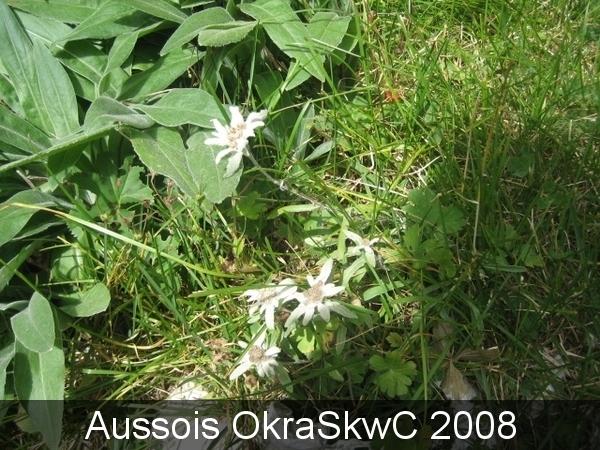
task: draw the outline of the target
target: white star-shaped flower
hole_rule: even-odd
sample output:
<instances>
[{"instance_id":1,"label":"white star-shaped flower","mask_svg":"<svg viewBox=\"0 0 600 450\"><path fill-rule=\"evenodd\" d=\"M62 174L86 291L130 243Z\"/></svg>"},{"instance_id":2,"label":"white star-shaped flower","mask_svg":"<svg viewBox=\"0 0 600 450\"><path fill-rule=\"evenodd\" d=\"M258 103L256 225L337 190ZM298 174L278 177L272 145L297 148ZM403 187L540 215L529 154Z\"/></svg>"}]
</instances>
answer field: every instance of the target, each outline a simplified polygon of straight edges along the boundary
<instances>
[{"instance_id":1,"label":"white star-shaped flower","mask_svg":"<svg viewBox=\"0 0 600 450\"><path fill-rule=\"evenodd\" d=\"M230 106L231 118L230 125L223 125L216 119L211 120L216 130L212 138L208 138L203 142L207 145L226 146L227 148L221 151L216 155L215 162L218 164L224 157L229 156L229 160L225 177L230 177L239 167L244 155L248 156L248 139L255 136L254 129L258 127L264 126L264 120L267 115L267 110L263 110L259 112L251 112L245 121L240 111L238 106Z\"/></svg>"},{"instance_id":2,"label":"white star-shaped flower","mask_svg":"<svg viewBox=\"0 0 600 450\"><path fill-rule=\"evenodd\" d=\"M279 347L269 347L264 344L265 334L263 333L245 353L238 365L233 371L230 376L230 380L234 380L254 366L259 376L264 377L274 377L274 367L278 365L276 358L280 351ZM245 349L249 346L246 342L239 341L238 344Z\"/></svg>"},{"instance_id":3,"label":"white star-shaped flower","mask_svg":"<svg viewBox=\"0 0 600 450\"><path fill-rule=\"evenodd\" d=\"M356 245L348 248L346 254L350 256L357 256L361 254L363 250L368 264L372 267L375 267L375 254L372 246L380 240L379 238L375 238L370 240L367 238L363 238L357 234L353 232L346 230L344 233L346 237L353 241Z\"/></svg>"},{"instance_id":4,"label":"white star-shaped flower","mask_svg":"<svg viewBox=\"0 0 600 450\"><path fill-rule=\"evenodd\" d=\"M310 322L316 311L322 319L328 322L332 311L349 318L356 318L357 316L340 303L325 298L334 296L343 291L345 287L336 286L332 283L327 283L333 267L333 260L329 258L323 266L319 275L316 279L309 274L307 278L310 288L305 291L294 293L293 297L299 301L299 305L292 311L285 324L286 328L298 320L304 314L303 325L305 326Z\"/></svg>"},{"instance_id":5,"label":"white star-shaped flower","mask_svg":"<svg viewBox=\"0 0 600 450\"><path fill-rule=\"evenodd\" d=\"M275 311L279 306L293 298L297 289L292 280L288 278L283 280L277 285L269 286L265 288L247 290L241 295L249 296L248 302L253 302L249 308L250 317L258 313L264 316L266 323L268 329L274 329L274 322Z\"/></svg>"}]
</instances>

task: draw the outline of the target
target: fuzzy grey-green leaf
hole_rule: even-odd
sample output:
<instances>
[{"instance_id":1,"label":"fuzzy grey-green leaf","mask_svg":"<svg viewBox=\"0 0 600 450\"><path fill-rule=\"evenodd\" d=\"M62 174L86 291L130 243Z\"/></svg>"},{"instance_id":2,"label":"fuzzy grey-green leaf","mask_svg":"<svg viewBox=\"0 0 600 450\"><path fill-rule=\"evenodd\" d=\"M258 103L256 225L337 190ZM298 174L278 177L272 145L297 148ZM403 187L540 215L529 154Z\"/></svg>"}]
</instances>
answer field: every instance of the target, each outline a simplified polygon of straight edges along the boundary
<instances>
[{"instance_id":1,"label":"fuzzy grey-green leaf","mask_svg":"<svg viewBox=\"0 0 600 450\"><path fill-rule=\"evenodd\" d=\"M55 334L53 313L49 303L41 294L34 293L26 309L14 315L11 319L12 328L16 338L24 347L33 352L43 353L49 351L54 344Z\"/></svg>"}]
</instances>

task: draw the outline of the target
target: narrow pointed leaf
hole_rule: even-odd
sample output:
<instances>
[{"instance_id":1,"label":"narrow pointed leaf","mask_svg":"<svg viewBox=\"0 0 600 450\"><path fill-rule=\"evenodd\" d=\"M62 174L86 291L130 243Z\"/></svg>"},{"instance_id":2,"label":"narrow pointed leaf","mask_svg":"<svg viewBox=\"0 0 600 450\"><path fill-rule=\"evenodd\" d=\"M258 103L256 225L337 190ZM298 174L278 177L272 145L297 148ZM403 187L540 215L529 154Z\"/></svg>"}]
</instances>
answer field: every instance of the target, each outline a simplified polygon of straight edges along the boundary
<instances>
[{"instance_id":1,"label":"narrow pointed leaf","mask_svg":"<svg viewBox=\"0 0 600 450\"><path fill-rule=\"evenodd\" d=\"M51 146L51 142L47 135L30 123L11 112L6 108L0 106L0 141L6 143L27 153L32 154L43 150Z\"/></svg>"},{"instance_id":2,"label":"narrow pointed leaf","mask_svg":"<svg viewBox=\"0 0 600 450\"><path fill-rule=\"evenodd\" d=\"M223 24L209 25L200 30L198 34L198 44L202 46L211 46L216 47L223 46L240 41L246 37L255 27L258 22L250 21L237 21Z\"/></svg>"},{"instance_id":3,"label":"narrow pointed leaf","mask_svg":"<svg viewBox=\"0 0 600 450\"><path fill-rule=\"evenodd\" d=\"M214 7L196 13L188 17L173 33L169 38L159 54L164 55L182 46L197 37L199 30L205 26L229 22L234 20L226 10L220 7Z\"/></svg>"},{"instance_id":4,"label":"narrow pointed leaf","mask_svg":"<svg viewBox=\"0 0 600 450\"><path fill-rule=\"evenodd\" d=\"M175 50L162 57L148 69L140 73L135 74L124 83L123 89L119 97L124 99L137 97L160 91L168 88L171 83L184 73L191 66L201 59L204 53L189 49L190 50Z\"/></svg>"},{"instance_id":5,"label":"narrow pointed leaf","mask_svg":"<svg viewBox=\"0 0 600 450\"><path fill-rule=\"evenodd\" d=\"M174 4L164 0L128 0L127 3L131 6L150 15L176 23L182 23L188 16L173 5Z\"/></svg>"},{"instance_id":6,"label":"narrow pointed leaf","mask_svg":"<svg viewBox=\"0 0 600 450\"><path fill-rule=\"evenodd\" d=\"M139 32L130 32L117 36L112 46L108 56L108 62L104 72L107 73L120 67L130 56L134 48L138 38Z\"/></svg>"},{"instance_id":7,"label":"narrow pointed leaf","mask_svg":"<svg viewBox=\"0 0 600 450\"><path fill-rule=\"evenodd\" d=\"M151 127L154 123L152 119L144 114L138 113L118 101L108 97L98 97L92 104L88 110L84 125L84 129L86 133L91 133L102 128L108 124L112 124L119 123L137 128L143 129Z\"/></svg>"}]
</instances>

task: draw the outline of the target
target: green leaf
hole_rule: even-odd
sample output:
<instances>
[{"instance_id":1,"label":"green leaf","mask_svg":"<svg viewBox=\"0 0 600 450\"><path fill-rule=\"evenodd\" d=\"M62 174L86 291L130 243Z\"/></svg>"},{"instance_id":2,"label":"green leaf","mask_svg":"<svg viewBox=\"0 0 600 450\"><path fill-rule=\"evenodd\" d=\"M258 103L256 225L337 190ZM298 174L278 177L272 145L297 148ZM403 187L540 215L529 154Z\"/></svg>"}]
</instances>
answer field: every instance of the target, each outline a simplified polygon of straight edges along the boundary
<instances>
[{"instance_id":1,"label":"green leaf","mask_svg":"<svg viewBox=\"0 0 600 450\"><path fill-rule=\"evenodd\" d=\"M14 87L26 118L40 129L50 132L54 131L51 120L43 104L38 80L37 63L34 56L33 45L13 13L4 2L0 2L0 59Z\"/></svg>"},{"instance_id":2,"label":"green leaf","mask_svg":"<svg viewBox=\"0 0 600 450\"><path fill-rule=\"evenodd\" d=\"M6 75L0 72L0 98L9 108L23 118L24 113L13 85Z\"/></svg>"},{"instance_id":3,"label":"green leaf","mask_svg":"<svg viewBox=\"0 0 600 450\"><path fill-rule=\"evenodd\" d=\"M102 283L98 283L87 291L78 293L75 297L71 297L65 301L68 302L60 306L60 310L74 317L88 317L104 311L106 310L110 302L110 293L106 286Z\"/></svg>"},{"instance_id":4,"label":"green leaf","mask_svg":"<svg viewBox=\"0 0 600 450\"><path fill-rule=\"evenodd\" d=\"M110 76L103 80L104 74L108 59L107 55L89 41L67 42L63 44L56 43L71 33L73 29L65 24L19 12L18 16L29 35L41 41L50 48L55 57L67 68L72 72L70 74L76 94L91 101L95 99L97 92L103 92L110 96L116 96L122 85L129 76L122 69L116 69L112 71ZM98 88L102 80L105 84L102 91Z\"/></svg>"},{"instance_id":5,"label":"green leaf","mask_svg":"<svg viewBox=\"0 0 600 450\"><path fill-rule=\"evenodd\" d=\"M137 113L132 109L126 106L120 102L109 97L101 96L94 101L88 110L84 124L84 129L86 133L92 133L102 128L108 124L120 123L142 129L148 128L154 125L154 121L149 117L144 114Z\"/></svg>"},{"instance_id":6,"label":"green leaf","mask_svg":"<svg viewBox=\"0 0 600 450\"><path fill-rule=\"evenodd\" d=\"M192 49L182 49L180 50L175 50L160 58L148 69L132 76L124 83L123 88L119 98L133 98L160 91L166 88L181 75L186 72L189 67L201 59L204 54Z\"/></svg>"},{"instance_id":7,"label":"green leaf","mask_svg":"<svg viewBox=\"0 0 600 450\"><path fill-rule=\"evenodd\" d=\"M46 443L51 450L57 450L60 440L62 425L64 389L64 355L62 347L56 345L49 351L42 353L32 352L17 342L15 346L14 367L14 375L15 389L22 405L42 435Z\"/></svg>"},{"instance_id":8,"label":"green leaf","mask_svg":"<svg viewBox=\"0 0 600 450\"><path fill-rule=\"evenodd\" d=\"M38 0L6 0L9 5L24 11L56 21L70 23L78 23L83 21L96 11L106 0L46 0L42 1Z\"/></svg>"},{"instance_id":9,"label":"green leaf","mask_svg":"<svg viewBox=\"0 0 600 450\"><path fill-rule=\"evenodd\" d=\"M223 158L218 165L215 162L217 153L223 149L205 145L204 140L209 137L209 133L205 132L200 132L191 136L188 141L188 159L198 186L200 186L204 194L208 200L214 203L219 203L234 193L242 174L242 170L238 170L230 177L224 178L227 168L227 158Z\"/></svg>"},{"instance_id":10,"label":"green leaf","mask_svg":"<svg viewBox=\"0 0 600 450\"><path fill-rule=\"evenodd\" d=\"M130 56L136 44L139 34L138 32L131 32L129 33L125 33L116 37L114 42L110 50L106 67L104 70L105 75L115 69L119 68Z\"/></svg>"},{"instance_id":11,"label":"green leaf","mask_svg":"<svg viewBox=\"0 0 600 450\"><path fill-rule=\"evenodd\" d=\"M211 120L223 116L218 104L210 94L200 89L173 89L153 105L132 105L137 109L141 110L161 125L169 127L174 127L186 124L192 124L207 128L213 128Z\"/></svg>"},{"instance_id":12,"label":"green leaf","mask_svg":"<svg viewBox=\"0 0 600 450\"><path fill-rule=\"evenodd\" d=\"M226 23L209 25L201 29L198 33L198 44L202 46L209 46L218 47L241 41L243 39L256 27L257 22L240 21Z\"/></svg>"},{"instance_id":13,"label":"green leaf","mask_svg":"<svg viewBox=\"0 0 600 450\"><path fill-rule=\"evenodd\" d=\"M111 124L103 127L93 132L88 133L84 132L81 126L77 131L66 137L55 141L53 146L36 154L0 166L0 173L8 171L20 166L34 161L47 159L62 152L80 147L89 142L105 135L113 129L113 125ZM0 224L2 221L2 215L0 212Z\"/></svg>"},{"instance_id":14,"label":"green leaf","mask_svg":"<svg viewBox=\"0 0 600 450\"><path fill-rule=\"evenodd\" d=\"M0 292L6 287L18 269L42 244L42 240L36 240L28 245L24 245L20 242L13 245L8 245L1 248L0 261L3 265L0 269Z\"/></svg>"},{"instance_id":15,"label":"green leaf","mask_svg":"<svg viewBox=\"0 0 600 450\"><path fill-rule=\"evenodd\" d=\"M261 201L261 195L256 191L251 191L251 192L237 200L235 205L236 209L242 216L246 217L251 220L256 220L265 212L266 208L266 204Z\"/></svg>"},{"instance_id":16,"label":"green leaf","mask_svg":"<svg viewBox=\"0 0 600 450\"><path fill-rule=\"evenodd\" d=\"M33 46L36 65L38 69L39 89L42 101L47 114L49 115L55 137L60 138L64 137L70 134L79 127L78 110L74 89L64 69L58 60L54 58L46 47L36 40Z\"/></svg>"},{"instance_id":17,"label":"green leaf","mask_svg":"<svg viewBox=\"0 0 600 450\"><path fill-rule=\"evenodd\" d=\"M6 374L8 366L12 360L14 356L15 352L15 343L11 341L11 342L0 350L0 400L4 400L5 396L6 380Z\"/></svg>"},{"instance_id":18,"label":"green leaf","mask_svg":"<svg viewBox=\"0 0 600 450\"><path fill-rule=\"evenodd\" d=\"M131 6L150 15L176 23L182 23L188 16L173 5L173 3L163 0L127 0L127 3Z\"/></svg>"},{"instance_id":19,"label":"green leaf","mask_svg":"<svg viewBox=\"0 0 600 450\"><path fill-rule=\"evenodd\" d=\"M30 123L11 112L6 108L0 106L0 141L6 143L27 153L32 154L37 153L51 146L51 142L47 135Z\"/></svg>"},{"instance_id":20,"label":"green leaf","mask_svg":"<svg viewBox=\"0 0 600 450\"><path fill-rule=\"evenodd\" d=\"M439 200L429 188L416 188L408 192L408 199L410 203L402 208L412 222L419 224L427 223L430 225L435 225L439 219L440 209Z\"/></svg>"},{"instance_id":21,"label":"green leaf","mask_svg":"<svg viewBox=\"0 0 600 450\"><path fill-rule=\"evenodd\" d=\"M0 234L0 246L14 238L25 226L30 219L37 212L37 209L29 208L13 204L20 203L27 205L33 205L47 207L57 207L57 200L53 197L40 191L34 190L28 190L22 191L14 195L0 206L0 229L3 231Z\"/></svg>"},{"instance_id":22,"label":"green leaf","mask_svg":"<svg viewBox=\"0 0 600 450\"><path fill-rule=\"evenodd\" d=\"M325 80L325 73L315 49L315 45L311 42L306 27L301 21L288 3L277 0L258 0L252 3L244 3L238 6L243 12L261 23L271 39L279 49L298 62L300 67L322 82Z\"/></svg>"},{"instance_id":23,"label":"green leaf","mask_svg":"<svg viewBox=\"0 0 600 450\"><path fill-rule=\"evenodd\" d=\"M193 199L197 198L200 193L199 185L193 174L188 162L188 156L182 140L179 134L175 130L161 127L157 127L144 131L131 130L131 140L136 152L144 164L151 170L155 172L166 176L173 180L182 191L189 197ZM193 169L195 173L199 169L196 164Z\"/></svg>"},{"instance_id":24,"label":"green leaf","mask_svg":"<svg viewBox=\"0 0 600 450\"><path fill-rule=\"evenodd\" d=\"M107 1L100 6L95 12L77 26L69 35L65 36L62 40L71 41L89 39L107 39L138 30L153 20L149 15L137 10L127 2Z\"/></svg>"},{"instance_id":25,"label":"green leaf","mask_svg":"<svg viewBox=\"0 0 600 450\"><path fill-rule=\"evenodd\" d=\"M404 395L408 392L408 387L413 383L411 378L417 374L415 363L405 361L402 355L399 351L393 351L386 354L384 358L380 356L376 355L369 359L369 363L372 369L377 372L375 379L375 383L379 386L382 391L391 397L398 397Z\"/></svg>"},{"instance_id":26,"label":"green leaf","mask_svg":"<svg viewBox=\"0 0 600 450\"><path fill-rule=\"evenodd\" d=\"M193 39L197 36L200 29L209 25L213 25L233 21L231 15L224 9L220 7L214 7L196 13L188 17L171 35L160 52L161 56L179 48Z\"/></svg>"},{"instance_id":27,"label":"green leaf","mask_svg":"<svg viewBox=\"0 0 600 450\"><path fill-rule=\"evenodd\" d=\"M49 351L54 345L55 334L53 313L49 302L41 295L36 292L32 296L28 306L26 309L14 315L11 319L11 324L16 340L29 350L33 352L43 353Z\"/></svg>"}]
</instances>

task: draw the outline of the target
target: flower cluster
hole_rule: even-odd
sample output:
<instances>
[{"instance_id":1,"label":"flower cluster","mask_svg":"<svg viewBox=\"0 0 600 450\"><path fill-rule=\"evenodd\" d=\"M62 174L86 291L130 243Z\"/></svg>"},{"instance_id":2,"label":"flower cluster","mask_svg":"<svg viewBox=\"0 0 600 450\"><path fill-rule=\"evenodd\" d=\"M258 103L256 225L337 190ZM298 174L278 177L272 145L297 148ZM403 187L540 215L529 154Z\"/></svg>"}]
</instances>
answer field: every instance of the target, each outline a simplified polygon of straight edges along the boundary
<instances>
[{"instance_id":1,"label":"flower cluster","mask_svg":"<svg viewBox=\"0 0 600 450\"><path fill-rule=\"evenodd\" d=\"M291 279L284 279L278 284L259 289L252 289L241 294L248 297L251 322L263 319L268 330L275 330L275 313L284 304L293 300L297 300L297 305L291 312L285 323L285 327L289 330L296 325L299 319L303 316L302 325L306 326L317 317L327 322L331 321L331 311L348 318L356 318L357 316L341 303L330 299L342 292L345 288L328 282L333 266L333 260L329 259L325 262L318 276L314 278L309 274L307 278L309 288L301 292ZM270 347L265 344L265 332L254 341L253 347L247 350L237 366L231 374L230 378L234 379L254 367L259 375L265 377L272 376L274 370L278 364L275 358L280 350L277 346ZM248 344L239 341L240 346L247 348Z\"/></svg>"}]
</instances>

